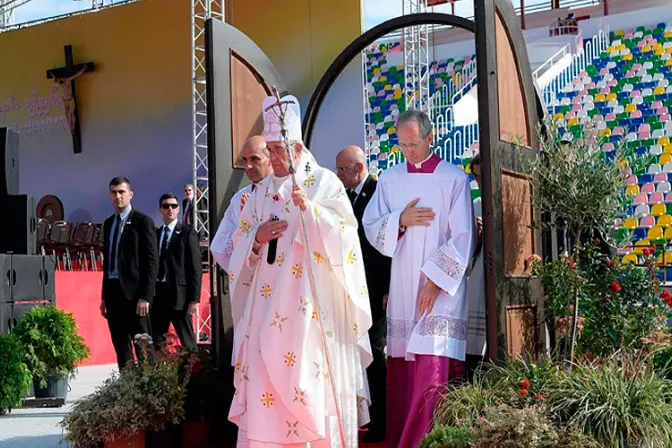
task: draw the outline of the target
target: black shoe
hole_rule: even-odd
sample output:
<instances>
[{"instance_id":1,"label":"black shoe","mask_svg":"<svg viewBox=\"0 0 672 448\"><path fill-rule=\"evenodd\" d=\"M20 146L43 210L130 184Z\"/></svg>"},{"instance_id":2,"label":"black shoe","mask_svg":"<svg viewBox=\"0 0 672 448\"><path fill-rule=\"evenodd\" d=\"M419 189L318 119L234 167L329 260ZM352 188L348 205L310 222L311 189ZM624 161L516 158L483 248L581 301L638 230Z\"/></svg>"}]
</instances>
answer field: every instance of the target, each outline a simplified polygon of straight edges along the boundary
<instances>
[{"instance_id":1,"label":"black shoe","mask_svg":"<svg viewBox=\"0 0 672 448\"><path fill-rule=\"evenodd\" d=\"M362 438L362 442L365 443L375 443L384 441L386 438L384 432L378 431L367 431L367 432Z\"/></svg>"}]
</instances>

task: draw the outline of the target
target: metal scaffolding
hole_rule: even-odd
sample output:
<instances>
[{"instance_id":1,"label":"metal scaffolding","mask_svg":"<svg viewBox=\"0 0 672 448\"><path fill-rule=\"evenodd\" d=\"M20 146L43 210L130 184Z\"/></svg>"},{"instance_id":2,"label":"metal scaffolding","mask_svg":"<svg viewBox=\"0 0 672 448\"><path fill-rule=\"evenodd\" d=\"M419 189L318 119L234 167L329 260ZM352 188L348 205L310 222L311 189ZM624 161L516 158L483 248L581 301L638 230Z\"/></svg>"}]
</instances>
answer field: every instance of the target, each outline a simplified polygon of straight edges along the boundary
<instances>
[{"instance_id":1,"label":"metal scaffolding","mask_svg":"<svg viewBox=\"0 0 672 448\"><path fill-rule=\"evenodd\" d=\"M13 24L13 13L16 8L29 2L33 0L0 0L0 29L7 27Z\"/></svg>"},{"instance_id":2,"label":"metal scaffolding","mask_svg":"<svg viewBox=\"0 0 672 448\"><path fill-rule=\"evenodd\" d=\"M430 78L429 67L429 25L424 25L404 28L403 33L404 69L404 93L406 109L413 108L431 114L429 82ZM427 12L427 0L402 0L402 14L406 15Z\"/></svg>"},{"instance_id":3,"label":"metal scaffolding","mask_svg":"<svg viewBox=\"0 0 672 448\"><path fill-rule=\"evenodd\" d=\"M199 236L208 259L208 267L210 265L208 245L210 240L208 201L209 196L207 114L207 95L205 49L205 22L209 19L224 21L224 0L191 0L192 68L192 108L193 154L193 181L195 198L194 217L195 229ZM210 328L210 313L204 317L198 312L196 334L199 335L203 329Z\"/></svg>"}]
</instances>

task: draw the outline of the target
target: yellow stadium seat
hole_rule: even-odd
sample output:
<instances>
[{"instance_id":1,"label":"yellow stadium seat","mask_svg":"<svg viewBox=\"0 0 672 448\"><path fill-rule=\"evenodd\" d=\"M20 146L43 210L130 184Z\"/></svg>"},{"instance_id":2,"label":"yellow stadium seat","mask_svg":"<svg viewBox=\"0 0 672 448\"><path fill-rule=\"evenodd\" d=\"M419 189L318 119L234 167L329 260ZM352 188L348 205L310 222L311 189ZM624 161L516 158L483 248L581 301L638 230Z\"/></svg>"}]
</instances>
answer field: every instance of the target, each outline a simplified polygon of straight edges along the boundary
<instances>
[{"instance_id":1,"label":"yellow stadium seat","mask_svg":"<svg viewBox=\"0 0 672 448\"><path fill-rule=\"evenodd\" d=\"M606 137L611 136L611 129L607 128L605 128L599 131L599 137L608 136Z\"/></svg>"},{"instance_id":2,"label":"yellow stadium seat","mask_svg":"<svg viewBox=\"0 0 672 448\"><path fill-rule=\"evenodd\" d=\"M663 150L664 153L672 153L672 144L666 144Z\"/></svg>"},{"instance_id":3,"label":"yellow stadium seat","mask_svg":"<svg viewBox=\"0 0 672 448\"><path fill-rule=\"evenodd\" d=\"M650 244L649 240L645 239L641 240L639 240L635 242L635 246L633 249L633 253L639 255L643 253L643 248L647 248L651 245Z\"/></svg>"},{"instance_id":4,"label":"yellow stadium seat","mask_svg":"<svg viewBox=\"0 0 672 448\"><path fill-rule=\"evenodd\" d=\"M381 73L381 69L380 67L376 67L373 69L373 73L375 74L379 74Z\"/></svg>"},{"instance_id":5,"label":"yellow stadium seat","mask_svg":"<svg viewBox=\"0 0 672 448\"><path fill-rule=\"evenodd\" d=\"M384 91L387 91L392 90L392 85L388 84L384 86Z\"/></svg>"},{"instance_id":6,"label":"yellow stadium seat","mask_svg":"<svg viewBox=\"0 0 672 448\"><path fill-rule=\"evenodd\" d=\"M639 194L640 190L639 185L637 184L631 184L633 185L628 185L626 189L626 194L633 197Z\"/></svg>"},{"instance_id":7,"label":"yellow stadium seat","mask_svg":"<svg viewBox=\"0 0 672 448\"><path fill-rule=\"evenodd\" d=\"M658 139L657 144L663 146L670 144L670 138L667 136L663 136Z\"/></svg>"},{"instance_id":8,"label":"yellow stadium seat","mask_svg":"<svg viewBox=\"0 0 672 448\"><path fill-rule=\"evenodd\" d=\"M672 224L672 216L668 214L663 214L658 218L657 225L658 226L667 228L668 227ZM667 234L667 230L666 228L666 232Z\"/></svg>"},{"instance_id":9,"label":"yellow stadium seat","mask_svg":"<svg viewBox=\"0 0 672 448\"><path fill-rule=\"evenodd\" d=\"M672 240L672 226L668 226L665 231L665 233L664 238L667 240Z\"/></svg>"},{"instance_id":10,"label":"yellow stadium seat","mask_svg":"<svg viewBox=\"0 0 672 448\"><path fill-rule=\"evenodd\" d=\"M606 51L607 53L611 53L615 50L613 45L612 47L611 45L607 47Z\"/></svg>"},{"instance_id":11,"label":"yellow stadium seat","mask_svg":"<svg viewBox=\"0 0 672 448\"><path fill-rule=\"evenodd\" d=\"M393 145L390 150L390 152L395 153L399 152L399 150L398 145Z\"/></svg>"},{"instance_id":12,"label":"yellow stadium seat","mask_svg":"<svg viewBox=\"0 0 672 448\"><path fill-rule=\"evenodd\" d=\"M625 111L626 113L630 113L635 111L637 110L637 106L634 104L630 104L625 107Z\"/></svg>"},{"instance_id":13,"label":"yellow stadium seat","mask_svg":"<svg viewBox=\"0 0 672 448\"><path fill-rule=\"evenodd\" d=\"M625 34L625 30L622 29L617 31L616 30L615 35L619 36L623 36Z\"/></svg>"},{"instance_id":14,"label":"yellow stadium seat","mask_svg":"<svg viewBox=\"0 0 672 448\"><path fill-rule=\"evenodd\" d=\"M664 232L662 228L657 226L649 229L647 235L647 239L651 241L652 240L662 239L664 234Z\"/></svg>"},{"instance_id":15,"label":"yellow stadium seat","mask_svg":"<svg viewBox=\"0 0 672 448\"><path fill-rule=\"evenodd\" d=\"M634 253L630 253L625 255L624 255L622 259L622 264L626 264L631 263L637 264L638 263L638 259L636 255Z\"/></svg>"},{"instance_id":16,"label":"yellow stadium seat","mask_svg":"<svg viewBox=\"0 0 672 448\"><path fill-rule=\"evenodd\" d=\"M651 52L652 50L652 49L651 45L645 45L641 50L642 53Z\"/></svg>"},{"instance_id":17,"label":"yellow stadium seat","mask_svg":"<svg viewBox=\"0 0 672 448\"><path fill-rule=\"evenodd\" d=\"M394 95L394 99L398 100L401 99L401 92L397 92L395 91Z\"/></svg>"},{"instance_id":18,"label":"yellow stadium seat","mask_svg":"<svg viewBox=\"0 0 672 448\"><path fill-rule=\"evenodd\" d=\"M665 66L672 66L672 59L668 59L665 63ZM672 53L672 51L670 51L668 50L672 50L672 47L671 47L667 50L669 51L667 52Z\"/></svg>"},{"instance_id":19,"label":"yellow stadium seat","mask_svg":"<svg viewBox=\"0 0 672 448\"><path fill-rule=\"evenodd\" d=\"M665 54L665 50L661 48L662 49L659 49L655 50L654 54L657 56L663 56Z\"/></svg>"},{"instance_id":20,"label":"yellow stadium seat","mask_svg":"<svg viewBox=\"0 0 672 448\"><path fill-rule=\"evenodd\" d=\"M672 154L666 153L664 154L662 154L659 159L659 163L662 165L664 165L667 163L672 162Z\"/></svg>"},{"instance_id":21,"label":"yellow stadium seat","mask_svg":"<svg viewBox=\"0 0 672 448\"><path fill-rule=\"evenodd\" d=\"M593 102L596 103L600 102L604 102L606 99L605 95L600 93L595 96Z\"/></svg>"},{"instance_id":22,"label":"yellow stadium seat","mask_svg":"<svg viewBox=\"0 0 672 448\"><path fill-rule=\"evenodd\" d=\"M381 76L379 79L380 82L387 82L387 76Z\"/></svg>"},{"instance_id":23,"label":"yellow stadium seat","mask_svg":"<svg viewBox=\"0 0 672 448\"><path fill-rule=\"evenodd\" d=\"M575 117L576 118L571 118L568 122L568 126L573 126L579 124L579 119Z\"/></svg>"},{"instance_id":24,"label":"yellow stadium seat","mask_svg":"<svg viewBox=\"0 0 672 448\"><path fill-rule=\"evenodd\" d=\"M556 113L554 116L554 120L557 121L562 120L564 117L565 116L561 113Z\"/></svg>"},{"instance_id":25,"label":"yellow stadium seat","mask_svg":"<svg viewBox=\"0 0 672 448\"><path fill-rule=\"evenodd\" d=\"M394 126L390 126L392 127L388 128L387 133L389 135L396 133L396 128Z\"/></svg>"},{"instance_id":26,"label":"yellow stadium seat","mask_svg":"<svg viewBox=\"0 0 672 448\"><path fill-rule=\"evenodd\" d=\"M650 215L653 216L661 216L665 214L666 214L666 205L664 204L653 204Z\"/></svg>"},{"instance_id":27,"label":"yellow stadium seat","mask_svg":"<svg viewBox=\"0 0 672 448\"><path fill-rule=\"evenodd\" d=\"M629 61L633 59L633 55L630 53L629 53L625 55L624 54L623 59L625 61Z\"/></svg>"},{"instance_id":28,"label":"yellow stadium seat","mask_svg":"<svg viewBox=\"0 0 672 448\"><path fill-rule=\"evenodd\" d=\"M668 252L666 251L658 257L658 264L663 265L661 264L668 265L672 264L672 252Z\"/></svg>"},{"instance_id":29,"label":"yellow stadium seat","mask_svg":"<svg viewBox=\"0 0 672 448\"><path fill-rule=\"evenodd\" d=\"M663 49L663 45L659 43L657 43L652 46L652 49L655 51Z\"/></svg>"},{"instance_id":30,"label":"yellow stadium seat","mask_svg":"<svg viewBox=\"0 0 672 448\"><path fill-rule=\"evenodd\" d=\"M639 223L638 222L637 218L633 217L627 217L623 222L622 227L625 229L631 230L637 228Z\"/></svg>"},{"instance_id":31,"label":"yellow stadium seat","mask_svg":"<svg viewBox=\"0 0 672 448\"><path fill-rule=\"evenodd\" d=\"M617 94L615 93L609 93L606 97L606 101L616 100L617 98Z\"/></svg>"},{"instance_id":32,"label":"yellow stadium seat","mask_svg":"<svg viewBox=\"0 0 672 448\"><path fill-rule=\"evenodd\" d=\"M664 33L664 37L667 38L672 38L672 31L668 31Z\"/></svg>"},{"instance_id":33,"label":"yellow stadium seat","mask_svg":"<svg viewBox=\"0 0 672 448\"><path fill-rule=\"evenodd\" d=\"M657 87L653 90L654 95L661 95L665 94L665 88L661 86Z\"/></svg>"},{"instance_id":34,"label":"yellow stadium seat","mask_svg":"<svg viewBox=\"0 0 672 448\"><path fill-rule=\"evenodd\" d=\"M615 50L620 52L621 51L625 50L626 46L624 44L620 44L615 47Z\"/></svg>"}]
</instances>

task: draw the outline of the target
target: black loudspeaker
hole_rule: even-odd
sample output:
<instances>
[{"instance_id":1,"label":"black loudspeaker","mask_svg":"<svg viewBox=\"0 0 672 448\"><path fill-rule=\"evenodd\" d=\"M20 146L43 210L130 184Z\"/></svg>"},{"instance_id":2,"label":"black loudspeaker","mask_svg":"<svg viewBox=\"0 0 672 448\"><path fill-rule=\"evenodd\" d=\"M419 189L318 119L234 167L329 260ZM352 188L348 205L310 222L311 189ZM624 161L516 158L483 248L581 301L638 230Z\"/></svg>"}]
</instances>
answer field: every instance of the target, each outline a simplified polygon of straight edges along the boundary
<instances>
[{"instance_id":1,"label":"black loudspeaker","mask_svg":"<svg viewBox=\"0 0 672 448\"><path fill-rule=\"evenodd\" d=\"M36 255L12 255L0 254L0 302L11 302L15 303L47 300L55 303L55 262L46 256Z\"/></svg>"},{"instance_id":2,"label":"black loudspeaker","mask_svg":"<svg viewBox=\"0 0 672 448\"><path fill-rule=\"evenodd\" d=\"M11 195L7 196L0 196L0 210L6 211L0 220L0 254L12 253L26 255L32 255L36 254L37 248L37 226L35 198L27 195Z\"/></svg>"},{"instance_id":3,"label":"black loudspeaker","mask_svg":"<svg viewBox=\"0 0 672 448\"><path fill-rule=\"evenodd\" d=\"M7 128L0 128L0 196L18 194L19 190L19 137L17 133Z\"/></svg>"}]
</instances>

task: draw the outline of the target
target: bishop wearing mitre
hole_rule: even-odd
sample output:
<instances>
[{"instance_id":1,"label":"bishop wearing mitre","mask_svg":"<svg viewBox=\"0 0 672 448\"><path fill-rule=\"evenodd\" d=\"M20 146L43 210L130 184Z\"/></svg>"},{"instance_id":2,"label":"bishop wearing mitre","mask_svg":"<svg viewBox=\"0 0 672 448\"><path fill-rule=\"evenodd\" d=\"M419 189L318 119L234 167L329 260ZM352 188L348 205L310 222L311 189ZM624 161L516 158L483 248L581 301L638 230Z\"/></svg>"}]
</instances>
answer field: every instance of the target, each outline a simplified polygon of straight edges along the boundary
<instances>
[{"instance_id":1,"label":"bishop wearing mitre","mask_svg":"<svg viewBox=\"0 0 672 448\"><path fill-rule=\"evenodd\" d=\"M367 332L371 324L371 314L355 216L342 183L331 171L320 167L302 141L299 103L294 96L285 96L280 101L275 97L266 98L263 105L264 132L274 173L259 183L247 201L241 215L239 228L234 234L234 248L229 266L234 327L235 394L228 418L239 426L238 447L336 447L351 448L357 446L358 427L368 422L369 402L365 369L372 360ZM281 134L283 116L295 172L295 186L290 171L289 155Z\"/></svg>"}]
</instances>

